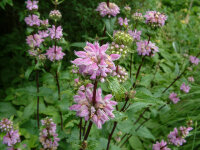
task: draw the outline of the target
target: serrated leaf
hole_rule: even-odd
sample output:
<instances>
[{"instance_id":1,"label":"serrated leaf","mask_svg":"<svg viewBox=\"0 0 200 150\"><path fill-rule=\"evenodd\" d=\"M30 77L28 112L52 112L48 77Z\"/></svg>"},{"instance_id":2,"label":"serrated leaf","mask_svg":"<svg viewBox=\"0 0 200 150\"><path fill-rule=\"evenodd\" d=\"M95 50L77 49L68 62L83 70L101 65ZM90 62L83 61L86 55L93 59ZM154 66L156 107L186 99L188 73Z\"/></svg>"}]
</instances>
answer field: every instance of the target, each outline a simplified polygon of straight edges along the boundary
<instances>
[{"instance_id":1,"label":"serrated leaf","mask_svg":"<svg viewBox=\"0 0 200 150\"><path fill-rule=\"evenodd\" d=\"M29 77L32 72L34 68L33 66L31 67L30 67L26 70L25 74L25 78L28 79L29 79Z\"/></svg>"},{"instance_id":2,"label":"serrated leaf","mask_svg":"<svg viewBox=\"0 0 200 150\"><path fill-rule=\"evenodd\" d=\"M120 101L125 98L126 89L122 86L121 86L116 78L112 77L108 78L107 80L109 84L109 87L114 95L116 100L119 101Z\"/></svg>"},{"instance_id":3,"label":"serrated leaf","mask_svg":"<svg viewBox=\"0 0 200 150\"><path fill-rule=\"evenodd\" d=\"M85 42L77 42L70 44L70 47L78 47L83 48L87 45L86 44Z\"/></svg>"}]
</instances>

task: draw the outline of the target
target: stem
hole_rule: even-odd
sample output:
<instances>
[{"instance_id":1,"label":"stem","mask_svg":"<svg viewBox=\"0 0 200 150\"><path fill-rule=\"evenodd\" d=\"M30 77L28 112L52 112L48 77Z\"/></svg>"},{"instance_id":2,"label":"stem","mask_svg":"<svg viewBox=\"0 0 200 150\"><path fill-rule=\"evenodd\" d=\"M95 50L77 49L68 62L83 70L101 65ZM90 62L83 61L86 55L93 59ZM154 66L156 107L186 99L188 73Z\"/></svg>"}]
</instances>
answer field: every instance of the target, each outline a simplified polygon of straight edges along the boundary
<instances>
[{"instance_id":1,"label":"stem","mask_svg":"<svg viewBox=\"0 0 200 150\"><path fill-rule=\"evenodd\" d=\"M146 111L149 111L149 107L151 106L147 107L146 107L144 111L140 114L139 118L135 121L134 126L138 121L139 123L139 121L143 116Z\"/></svg>"},{"instance_id":2,"label":"stem","mask_svg":"<svg viewBox=\"0 0 200 150\"><path fill-rule=\"evenodd\" d=\"M124 144L127 143L127 142L132 135L129 135L122 145L121 144L120 148L123 147Z\"/></svg>"},{"instance_id":3,"label":"stem","mask_svg":"<svg viewBox=\"0 0 200 150\"><path fill-rule=\"evenodd\" d=\"M93 92L93 99L92 97L93 107L95 105L96 99L96 94L97 84L98 84L97 80L95 80Z\"/></svg>"},{"instance_id":4,"label":"stem","mask_svg":"<svg viewBox=\"0 0 200 150\"><path fill-rule=\"evenodd\" d=\"M59 80L58 72L56 70L56 77L55 75L57 87L58 91L58 100L61 101L60 87ZM63 129L63 122L62 113L60 110L59 114L60 113L61 127L62 131Z\"/></svg>"},{"instance_id":5,"label":"stem","mask_svg":"<svg viewBox=\"0 0 200 150\"><path fill-rule=\"evenodd\" d=\"M79 126L80 128L79 135L79 139L81 142L81 136L82 124L82 118L80 118L80 122Z\"/></svg>"},{"instance_id":6,"label":"stem","mask_svg":"<svg viewBox=\"0 0 200 150\"><path fill-rule=\"evenodd\" d=\"M151 119L149 118L145 120L144 120L140 126L135 130L136 132L149 120Z\"/></svg>"},{"instance_id":7,"label":"stem","mask_svg":"<svg viewBox=\"0 0 200 150\"><path fill-rule=\"evenodd\" d=\"M90 121L85 135L84 137L84 141L87 140L88 137L93 123L91 122L93 121Z\"/></svg>"},{"instance_id":8,"label":"stem","mask_svg":"<svg viewBox=\"0 0 200 150\"><path fill-rule=\"evenodd\" d=\"M37 122L38 130L40 126L39 123L39 96L37 96ZM36 80L37 90L37 94L39 94L39 70L36 70ZM35 60L35 64L37 64L37 60Z\"/></svg>"},{"instance_id":9,"label":"stem","mask_svg":"<svg viewBox=\"0 0 200 150\"><path fill-rule=\"evenodd\" d=\"M132 54L131 52L131 56L130 65L130 79L132 75L131 72L132 74L132 62L133 64L132 59Z\"/></svg>"},{"instance_id":10,"label":"stem","mask_svg":"<svg viewBox=\"0 0 200 150\"><path fill-rule=\"evenodd\" d=\"M85 121L84 127L83 130L83 137L85 135L85 131L86 127L88 121Z\"/></svg>"},{"instance_id":11,"label":"stem","mask_svg":"<svg viewBox=\"0 0 200 150\"><path fill-rule=\"evenodd\" d=\"M125 103L121 109L120 112L123 111L124 111L125 108L128 102L129 98L130 97L126 96Z\"/></svg>"},{"instance_id":12,"label":"stem","mask_svg":"<svg viewBox=\"0 0 200 150\"><path fill-rule=\"evenodd\" d=\"M114 123L114 125L110 134L109 134L107 146L106 150L109 150L110 142L113 134L116 128L117 124L116 120Z\"/></svg>"},{"instance_id":13,"label":"stem","mask_svg":"<svg viewBox=\"0 0 200 150\"><path fill-rule=\"evenodd\" d=\"M137 71L136 75L136 79L134 85L133 83L133 88L137 87L136 86L137 79L139 75L142 65L143 65L145 56L143 56L142 59L142 61Z\"/></svg>"},{"instance_id":14,"label":"stem","mask_svg":"<svg viewBox=\"0 0 200 150\"><path fill-rule=\"evenodd\" d=\"M106 33L106 27L105 25L103 33L103 37L105 37ZM104 40L101 40L101 45L103 45Z\"/></svg>"},{"instance_id":15,"label":"stem","mask_svg":"<svg viewBox=\"0 0 200 150\"><path fill-rule=\"evenodd\" d=\"M109 7L109 0L107 0L107 7Z\"/></svg>"}]
</instances>

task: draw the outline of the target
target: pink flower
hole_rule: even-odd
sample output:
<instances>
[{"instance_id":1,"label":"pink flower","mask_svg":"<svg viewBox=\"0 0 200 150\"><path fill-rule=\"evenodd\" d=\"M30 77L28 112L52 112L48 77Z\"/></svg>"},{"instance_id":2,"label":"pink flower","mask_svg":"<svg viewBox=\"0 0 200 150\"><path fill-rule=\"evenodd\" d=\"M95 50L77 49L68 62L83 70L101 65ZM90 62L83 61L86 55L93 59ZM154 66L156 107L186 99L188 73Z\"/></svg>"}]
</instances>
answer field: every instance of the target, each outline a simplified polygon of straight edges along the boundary
<instances>
[{"instance_id":1,"label":"pink flower","mask_svg":"<svg viewBox=\"0 0 200 150\"><path fill-rule=\"evenodd\" d=\"M187 93L191 90L190 89L189 85L187 85L184 83L183 83L180 88L180 89L186 93Z\"/></svg>"},{"instance_id":2,"label":"pink flower","mask_svg":"<svg viewBox=\"0 0 200 150\"><path fill-rule=\"evenodd\" d=\"M167 16L166 16L163 14L159 12L153 11L147 11L145 15L144 16L146 19L146 23L149 24L156 26L164 26L166 19L167 21Z\"/></svg>"},{"instance_id":3,"label":"pink flower","mask_svg":"<svg viewBox=\"0 0 200 150\"><path fill-rule=\"evenodd\" d=\"M169 97L171 101L175 104L180 100L177 96L177 94L173 92L172 92Z\"/></svg>"},{"instance_id":4,"label":"pink flower","mask_svg":"<svg viewBox=\"0 0 200 150\"><path fill-rule=\"evenodd\" d=\"M49 23L48 19L44 20L40 20L41 25L45 26L43 27L48 27Z\"/></svg>"},{"instance_id":5,"label":"pink flower","mask_svg":"<svg viewBox=\"0 0 200 150\"><path fill-rule=\"evenodd\" d=\"M28 0L24 3L26 3L26 6L28 10L37 10L38 8L38 1L32 0L34 1Z\"/></svg>"},{"instance_id":6,"label":"pink flower","mask_svg":"<svg viewBox=\"0 0 200 150\"><path fill-rule=\"evenodd\" d=\"M15 130L14 132L13 128L11 131L7 132L7 133L3 138L3 144L7 144L9 146L14 146L16 143L20 142L20 136L18 130Z\"/></svg>"},{"instance_id":7,"label":"pink flower","mask_svg":"<svg viewBox=\"0 0 200 150\"><path fill-rule=\"evenodd\" d=\"M143 17L142 13L136 12L132 15L133 18L137 20L141 20Z\"/></svg>"},{"instance_id":8,"label":"pink flower","mask_svg":"<svg viewBox=\"0 0 200 150\"><path fill-rule=\"evenodd\" d=\"M49 149L56 150L58 146L58 141L60 141L59 137L58 139L58 134L56 132L56 125L51 118L46 118L43 120L41 120L42 124L42 129L40 133L40 138L39 136L40 141L42 144L44 149Z\"/></svg>"},{"instance_id":9,"label":"pink flower","mask_svg":"<svg viewBox=\"0 0 200 150\"><path fill-rule=\"evenodd\" d=\"M27 17L25 19L26 24L30 26L35 26L33 25L37 26L40 26L40 22L41 22L39 18L39 16L32 14L34 15L30 15Z\"/></svg>"},{"instance_id":10,"label":"pink flower","mask_svg":"<svg viewBox=\"0 0 200 150\"><path fill-rule=\"evenodd\" d=\"M136 40L139 41L140 39L140 38L142 31L138 31L135 29L134 31L130 30L128 30L129 35L131 35L136 42Z\"/></svg>"},{"instance_id":11,"label":"pink flower","mask_svg":"<svg viewBox=\"0 0 200 150\"><path fill-rule=\"evenodd\" d=\"M153 145L153 150L171 150L171 149L167 147L167 142L166 142L163 140L159 143L157 140L156 144Z\"/></svg>"},{"instance_id":12,"label":"pink flower","mask_svg":"<svg viewBox=\"0 0 200 150\"><path fill-rule=\"evenodd\" d=\"M97 8L96 11L99 11L100 15L103 17L107 15L109 16L107 17L114 16L115 18L116 15L120 13L120 9L115 3L111 3L110 1L109 6L110 7L108 7L106 2L101 2Z\"/></svg>"},{"instance_id":13,"label":"pink flower","mask_svg":"<svg viewBox=\"0 0 200 150\"><path fill-rule=\"evenodd\" d=\"M112 74L113 76L117 76L118 81L121 82L125 82L128 78L128 74L125 68L122 67L118 65L116 68L116 70L114 70Z\"/></svg>"},{"instance_id":14,"label":"pink flower","mask_svg":"<svg viewBox=\"0 0 200 150\"><path fill-rule=\"evenodd\" d=\"M123 19L122 17L119 17L118 20L119 25L121 26L126 25L124 26L128 26L128 24L129 20L127 18Z\"/></svg>"},{"instance_id":15,"label":"pink flower","mask_svg":"<svg viewBox=\"0 0 200 150\"><path fill-rule=\"evenodd\" d=\"M191 127L186 127L182 126L178 129L181 131L182 138L184 138L188 136L190 131L194 129Z\"/></svg>"},{"instance_id":16,"label":"pink flower","mask_svg":"<svg viewBox=\"0 0 200 150\"><path fill-rule=\"evenodd\" d=\"M96 124L99 129L102 128L102 125L111 118L113 118L115 117L113 113L114 108L113 106L117 105L117 102L109 100L113 97L112 96L111 94L107 95L103 98L102 96L102 92L101 88L97 89L96 93L96 97L95 104L93 102L93 86L92 84L88 84L85 88L85 86L81 86L79 89L78 94L74 96L74 102L76 102L76 104L72 105L69 110L73 110L77 112L77 116L82 117L87 121L90 120L94 123Z\"/></svg>"},{"instance_id":17,"label":"pink flower","mask_svg":"<svg viewBox=\"0 0 200 150\"><path fill-rule=\"evenodd\" d=\"M194 78L191 76L192 77L188 77L188 81L190 82L194 82Z\"/></svg>"},{"instance_id":18,"label":"pink flower","mask_svg":"<svg viewBox=\"0 0 200 150\"><path fill-rule=\"evenodd\" d=\"M58 60L56 61L62 60L64 55L66 54L62 52L62 47L60 47L56 46L56 48L54 45L53 47L49 47L49 48L46 53L45 55L47 55L48 59L52 61Z\"/></svg>"},{"instance_id":19,"label":"pink flower","mask_svg":"<svg viewBox=\"0 0 200 150\"><path fill-rule=\"evenodd\" d=\"M49 28L49 35L51 38L52 39L58 39L62 38L63 34L62 35L62 30L63 30L61 26L55 27L53 24L52 28Z\"/></svg>"},{"instance_id":20,"label":"pink flower","mask_svg":"<svg viewBox=\"0 0 200 150\"><path fill-rule=\"evenodd\" d=\"M45 40L43 39L42 38L39 34L35 34L33 35L29 35L26 40L26 41L29 46L34 48L35 47L40 47L41 43Z\"/></svg>"},{"instance_id":21,"label":"pink flower","mask_svg":"<svg viewBox=\"0 0 200 150\"><path fill-rule=\"evenodd\" d=\"M108 49L109 45L110 44L107 44L100 46L98 42L95 42L94 44L87 42L86 46L84 49L84 51L80 51L76 52L75 50L75 54L80 58L78 58L71 62L79 67L79 73L83 75L89 75L91 80L96 80L97 77L103 78L107 77L107 75L112 73L112 71L116 69L114 62L112 61L119 59L120 55L116 54L111 54L110 56L106 54L106 50Z\"/></svg>"},{"instance_id":22,"label":"pink flower","mask_svg":"<svg viewBox=\"0 0 200 150\"><path fill-rule=\"evenodd\" d=\"M13 122L6 118L3 118L0 123L0 131L2 132L6 132L10 131L13 127Z\"/></svg>"},{"instance_id":23,"label":"pink flower","mask_svg":"<svg viewBox=\"0 0 200 150\"><path fill-rule=\"evenodd\" d=\"M155 46L155 43L151 43L149 40L149 42L145 40L146 41L141 41L136 43L137 45L137 50L139 55L143 55L143 56L147 55L148 56L153 56L156 52L160 52L159 51L157 46Z\"/></svg>"},{"instance_id":24,"label":"pink flower","mask_svg":"<svg viewBox=\"0 0 200 150\"><path fill-rule=\"evenodd\" d=\"M190 62L195 65L199 65L198 64L200 60L196 57L194 56L190 56Z\"/></svg>"},{"instance_id":25,"label":"pink flower","mask_svg":"<svg viewBox=\"0 0 200 150\"><path fill-rule=\"evenodd\" d=\"M45 38L49 36L49 31L47 30L39 30L38 33L41 38Z\"/></svg>"},{"instance_id":26,"label":"pink flower","mask_svg":"<svg viewBox=\"0 0 200 150\"><path fill-rule=\"evenodd\" d=\"M168 139L170 143L176 145L176 146L180 146L184 144L182 143L186 143L186 140L184 139L187 135L188 137L189 131L190 131L194 128L189 127L185 128L187 127L182 127L182 125L179 129L179 130L176 128L174 128L174 131L170 132L169 136L168 134Z\"/></svg>"}]
</instances>

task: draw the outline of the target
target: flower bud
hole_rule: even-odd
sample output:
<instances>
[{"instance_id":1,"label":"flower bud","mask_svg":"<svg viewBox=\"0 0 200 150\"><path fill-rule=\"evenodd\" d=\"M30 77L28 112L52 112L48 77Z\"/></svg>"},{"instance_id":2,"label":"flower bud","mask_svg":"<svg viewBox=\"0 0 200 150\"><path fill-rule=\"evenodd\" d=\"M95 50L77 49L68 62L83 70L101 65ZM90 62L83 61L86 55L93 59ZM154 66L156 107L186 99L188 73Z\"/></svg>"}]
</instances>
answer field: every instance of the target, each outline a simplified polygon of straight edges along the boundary
<instances>
[{"instance_id":1,"label":"flower bud","mask_svg":"<svg viewBox=\"0 0 200 150\"><path fill-rule=\"evenodd\" d=\"M62 15L59 10L52 10L49 15L49 18L55 21L59 21L62 17Z\"/></svg>"}]
</instances>

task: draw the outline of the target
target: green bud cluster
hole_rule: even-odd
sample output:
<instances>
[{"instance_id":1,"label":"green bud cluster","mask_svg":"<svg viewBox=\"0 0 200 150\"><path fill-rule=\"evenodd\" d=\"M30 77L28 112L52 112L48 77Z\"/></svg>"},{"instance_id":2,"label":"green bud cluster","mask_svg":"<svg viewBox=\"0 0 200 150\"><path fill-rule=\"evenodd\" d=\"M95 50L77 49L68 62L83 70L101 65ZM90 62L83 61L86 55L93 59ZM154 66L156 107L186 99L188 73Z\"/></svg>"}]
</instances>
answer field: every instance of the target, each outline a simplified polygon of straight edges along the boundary
<instances>
[{"instance_id":1,"label":"green bud cluster","mask_svg":"<svg viewBox=\"0 0 200 150\"><path fill-rule=\"evenodd\" d=\"M59 21L62 17L62 15L59 10L54 10L50 12L49 17L51 19L55 21L55 22Z\"/></svg>"},{"instance_id":2,"label":"green bud cluster","mask_svg":"<svg viewBox=\"0 0 200 150\"><path fill-rule=\"evenodd\" d=\"M120 57L125 57L128 52L130 51L129 47L122 44L123 45L119 45L114 42L112 42L112 44L109 49L108 51L112 54L119 54L122 56Z\"/></svg>"},{"instance_id":3,"label":"green bud cluster","mask_svg":"<svg viewBox=\"0 0 200 150\"><path fill-rule=\"evenodd\" d=\"M121 45L130 46L132 44L133 40L132 36L131 36L127 33L123 31L116 31L118 32L114 33L114 42L117 44Z\"/></svg>"}]
</instances>

